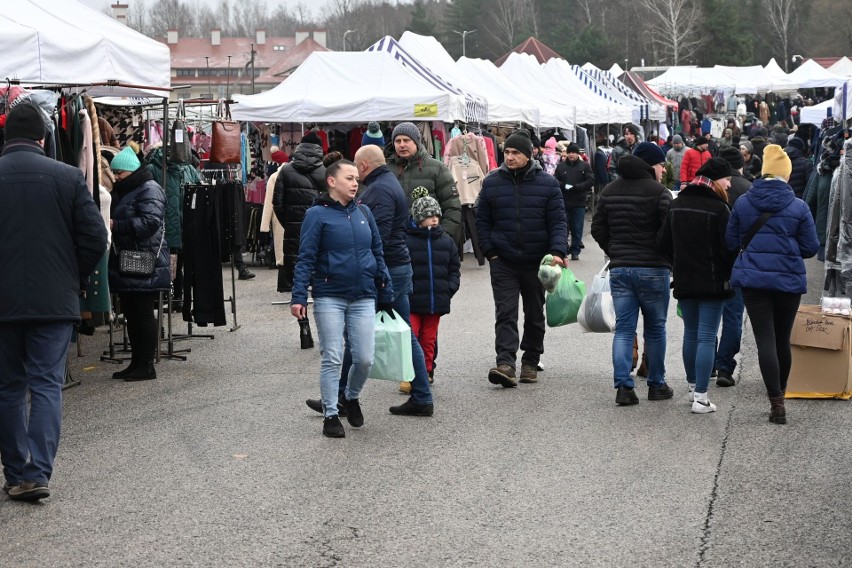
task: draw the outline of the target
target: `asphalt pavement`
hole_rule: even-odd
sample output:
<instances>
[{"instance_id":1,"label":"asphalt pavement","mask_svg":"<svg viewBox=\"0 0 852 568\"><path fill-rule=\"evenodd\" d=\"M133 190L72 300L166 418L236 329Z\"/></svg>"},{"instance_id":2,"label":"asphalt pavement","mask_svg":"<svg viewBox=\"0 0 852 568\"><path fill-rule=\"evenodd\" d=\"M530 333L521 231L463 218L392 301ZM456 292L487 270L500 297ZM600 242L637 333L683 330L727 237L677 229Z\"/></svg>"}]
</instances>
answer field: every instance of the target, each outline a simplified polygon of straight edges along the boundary
<instances>
[{"instance_id":1,"label":"asphalt pavement","mask_svg":"<svg viewBox=\"0 0 852 568\"><path fill-rule=\"evenodd\" d=\"M191 349L186 361L162 360L156 381L128 383L109 379L120 366L98 360L109 339L104 328L82 341L83 358L71 357L72 372L83 384L66 391L64 429L49 499L34 505L0 499L0 566L17 567L303 566L308 567L481 566L684 567L852 566L849 432L852 428L849 401L788 401L788 425L771 425L750 327L746 325L736 387L709 389L719 411L708 415L691 415L680 352L682 326L672 301L668 326L667 379L676 391L672 401L648 402L644 384L638 387L640 405L617 408L612 383L610 334L584 334L576 324L548 330L539 383L508 390L491 385L486 378L493 361L493 309L488 270L466 254L452 313L441 321L434 418L392 417L387 407L405 401L394 382L369 380L361 400L367 424L359 430L346 425L346 439L323 438L321 417L303 404L318 395L319 351L299 349L299 328L276 289L276 271L256 267L257 279L237 282L239 330L213 329L214 339L181 340L176 347ZM588 281L603 263L603 255L589 235L581 259L570 264L578 277ZM820 296L822 266L810 260L811 303ZM187 332L183 322L175 322L175 331Z\"/></svg>"}]
</instances>

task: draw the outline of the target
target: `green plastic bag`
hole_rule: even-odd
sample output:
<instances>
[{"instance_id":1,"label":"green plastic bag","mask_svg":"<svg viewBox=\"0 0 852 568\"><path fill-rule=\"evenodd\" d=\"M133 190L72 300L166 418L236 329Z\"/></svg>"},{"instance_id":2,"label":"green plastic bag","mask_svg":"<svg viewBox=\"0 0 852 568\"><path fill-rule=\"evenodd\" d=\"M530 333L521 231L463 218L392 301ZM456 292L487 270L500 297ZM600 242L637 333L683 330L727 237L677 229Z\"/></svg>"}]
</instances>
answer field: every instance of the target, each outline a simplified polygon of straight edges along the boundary
<instances>
[{"instance_id":1,"label":"green plastic bag","mask_svg":"<svg viewBox=\"0 0 852 568\"><path fill-rule=\"evenodd\" d=\"M571 271L566 268L562 268L562 274L554 292L546 294L546 319L548 327L556 327L577 322L577 315L586 291L584 282L577 280Z\"/></svg>"},{"instance_id":2,"label":"green plastic bag","mask_svg":"<svg viewBox=\"0 0 852 568\"><path fill-rule=\"evenodd\" d=\"M391 315L384 311L379 311L375 317L375 337L374 362L368 377L375 379L398 381L411 381L414 377L410 327L396 311Z\"/></svg>"}]
</instances>

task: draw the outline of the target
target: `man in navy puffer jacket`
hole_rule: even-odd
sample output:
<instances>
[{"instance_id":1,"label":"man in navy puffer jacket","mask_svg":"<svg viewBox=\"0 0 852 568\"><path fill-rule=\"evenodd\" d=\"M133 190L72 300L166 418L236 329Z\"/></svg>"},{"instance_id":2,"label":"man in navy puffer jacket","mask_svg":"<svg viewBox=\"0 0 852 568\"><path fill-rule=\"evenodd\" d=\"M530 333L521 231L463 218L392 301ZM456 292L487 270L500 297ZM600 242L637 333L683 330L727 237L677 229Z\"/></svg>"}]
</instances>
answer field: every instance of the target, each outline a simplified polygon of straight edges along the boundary
<instances>
[{"instance_id":1,"label":"man in navy puffer jacket","mask_svg":"<svg viewBox=\"0 0 852 568\"><path fill-rule=\"evenodd\" d=\"M508 137L504 144L504 164L485 178L476 205L476 226L482 249L490 264L491 281L496 311L496 366L489 371L489 381L507 388L516 387L515 370L519 338L517 323L519 294L523 300L525 321L523 338L520 342L522 357L521 382L531 383L537 381L537 366L542 353L545 330L544 306L545 294L537 276L537 268L545 254L552 254L556 264L564 265L563 259L567 252L567 225L563 200L557 179L543 171L540 165L532 159L532 141L525 131L517 131Z\"/></svg>"}]
</instances>

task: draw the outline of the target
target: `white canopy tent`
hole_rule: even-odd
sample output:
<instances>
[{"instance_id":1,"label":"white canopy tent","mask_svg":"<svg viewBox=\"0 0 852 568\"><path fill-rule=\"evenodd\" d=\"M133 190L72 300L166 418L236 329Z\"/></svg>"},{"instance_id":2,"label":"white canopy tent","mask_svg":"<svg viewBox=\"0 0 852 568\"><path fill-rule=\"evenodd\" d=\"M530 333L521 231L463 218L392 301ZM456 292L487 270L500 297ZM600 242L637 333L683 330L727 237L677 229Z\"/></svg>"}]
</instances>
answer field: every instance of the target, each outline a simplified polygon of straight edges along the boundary
<instances>
[{"instance_id":1,"label":"white canopy tent","mask_svg":"<svg viewBox=\"0 0 852 568\"><path fill-rule=\"evenodd\" d=\"M618 64L619 63L614 63L608 71L611 74L616 78L621 76L625 71L625 70L621 68Z\"/></svg>"},{"instance_id":2,"label":"white canopy tent","mask_svg":"<svg viewBox=\"0 0 852 568\"><path fill-rule=\"evenodd\" d=\"M735 94L754 94L772 92L788 92L797 90L798 84L789 78L783 78L779 76L774 77L767 73L761 65L738 67L717 65L712 69L730 76L734 83L735 89Z\"/></svg>"},{"instance_id":3,"label":"white canopy tent","mask_svg":"<svg viewBox=\"0 0 852 568\"><path fill-rule=\"evenodd\" d=\"M614 100L633 109L633 121L637 123L641 120L649 119L655 121L666 121L666 107L655 101L651 101L628 87L607 71L603 71L592 64L588 62L579 69L576 65L572 67L576 75L581 78L580 71L599 84L615 97Z\"/></svg>"},{"instance_id":4,"label":"white canopy tent","mask_svg":"<svg viewBox=\"0 0 852 568\"><path fill-rule=\"evenodd\" d=\"M48 2L36 0L14 0L5 3L0 13L0 77L17 80L26 85L83 85L103 83L119 83L131 87L100 86L87 89L90 95L113 95L144 94L144 86L169 90L171 70L169 48L164 44L143 35L120 23L109 16L78 1ZM161 91L150 91L159 95L164 96Z\"/></svg>"},{"instance_id":5,"label":"white canopy tent","mask_svg":"<svg viewBox=\"0 0 852 568\"><path fill-rule=\"evenodd\" d=\"M488 86L489 90L498 90L510 99L520 101L534 109L539 114L538 123L532 125L540 127L556 127L570 129L574 127L573 116L573 109L544 100L539 99L533 92L522 90L514 81L509 81L491 61L461 57L456 64L462 74L468 75L474 81Z\"/></svg>"},{"instance_id":6,"label":"white canopy tent","mask_svg":"<svg viewBox=\"0 0 852 568\"><path fill-rule=\"evenodd\" d=\"M845 81L845 79L827 70L812 59L805 61L796 69L790 74L790 79L797 83L802 88L835 87L841 86Z\"/></svg>"},{"instance_id":7,"label":"white canopy tent","mask_svg":"<svg viewBox=\"0 0 852 568\"><path fill-rule=\"evenodd\" d=\"M844 56L827 69L833 74L848 78L852 77L852 60L845 56Z\"/></svg>"},{"instance_id":8,"label":"white canopy tent","mask_svg":"<svg viewBox=\"0 0 852 568\"><path fill-rule=\"evenodd\" d=\"M852 97L852 80L850 80L842 86L835 89L834 103L833 110L833 115L836 121L843 123L851 118L852 118L852 100L849 99Z\"/></svg>"},{"instance_id":9,"label":"white canopy tent","mask_svg":"<svg viewBox=\"0 0 852 568\"><path fill-rule=\"evenodd\" d=\"M314 52L283 82L269 91L254 95L233 95L237 104L232 106L232 115L236 120L280 122L327 122L350 123L370 120L383 121L429 120L453 121L465 119L465 97L437 87L400 65L391 54L383 51L368 52Z\"/></svg>"},{"instance_id":10,"label":"white canopy tent","mask_svg":"<svg viewBox=\"0 0 852 568\"><path fill-rule=\"evenodd\" d=\"M633 109L625 104L621 104L600 85L593 82L585 83L568 62L559 58L553 58L543 65L536 64L540 68L542 75L553 80L558 86L560 96L570 101L576 108L577 122L581 124L594 124L625 123L634 120Z\"/></svg>"},{"instance_id":11,"label":"white canopy tent","mask_svg":"<svg viewBox=\"0 0 852 568\"><path fill-rule=\"evenodd\" d=\"M473 80L470 75L461 72L452 58L433 36L424 36L405 31L398 42L408 53L421 62L428 62L428 66L431 71L446 82L466 92L472 93L487 101L488 123L503 123L522 122L539 127L540 116L537 108L532 106L523 98L508 95L505 91L488 82Z\"/></svg>"},{"instance_id":12,"label":"white canopy tent","mask_svg":"<svg viewBox=\"0 0 852 568\"><path fill-rule=\"evenodd\" d=\"M705 94L711 90L722 91L727 97L735 92L736 84L735 80L727 74L714 68L704 68L689 66L671 67L659 76L646 82L650 86L662 94L669 97L680 95L694 95Z\"/></svg>"},{"instance_id":13,"label":"white canopy tent","mask_svg":"<svg viewBox=\"0 0 852 568\"><path fill-rule=\"evenodd\" d=\"M825 118L826 119L833 112L834 100L830 99L813 106L802 107L800 113L800 122L820 126Z\"/></svg>"}]
</instances>

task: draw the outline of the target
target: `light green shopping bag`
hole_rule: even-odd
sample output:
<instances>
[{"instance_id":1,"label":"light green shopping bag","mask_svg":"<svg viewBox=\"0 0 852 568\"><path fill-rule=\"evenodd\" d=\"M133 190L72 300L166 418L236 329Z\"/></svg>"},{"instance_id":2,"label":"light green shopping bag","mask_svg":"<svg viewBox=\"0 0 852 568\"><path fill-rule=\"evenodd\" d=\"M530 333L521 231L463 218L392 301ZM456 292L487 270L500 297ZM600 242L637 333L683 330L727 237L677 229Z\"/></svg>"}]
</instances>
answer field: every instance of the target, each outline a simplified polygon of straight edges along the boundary
<instances>
[{"instance_id":1,"label":"light green shopping bag","mask_svg":"<svg viewBox=\"0 0 852 568\"><path fill-rule=\"evenodd\" d=\"M586 291L584 282L577 280L571 271L566 268L562 268L562 274L554 291L546 295L546 318L548 327L556 327L577 322L577 315Z\"/></svg>"},{"instance_id":2,"label":"light green shopping bag","mask_svg":"<svg viewBox=\"0 0 852 568\"><path fill-rule=\"evenodd\" d=\"M368 377L375 379L398 381L410 381L414 378L414 374L411 343L411 329L395 310L392 315L380 310L375 317L375 341L374 362Z\"/></svg>"}]
</instances>

